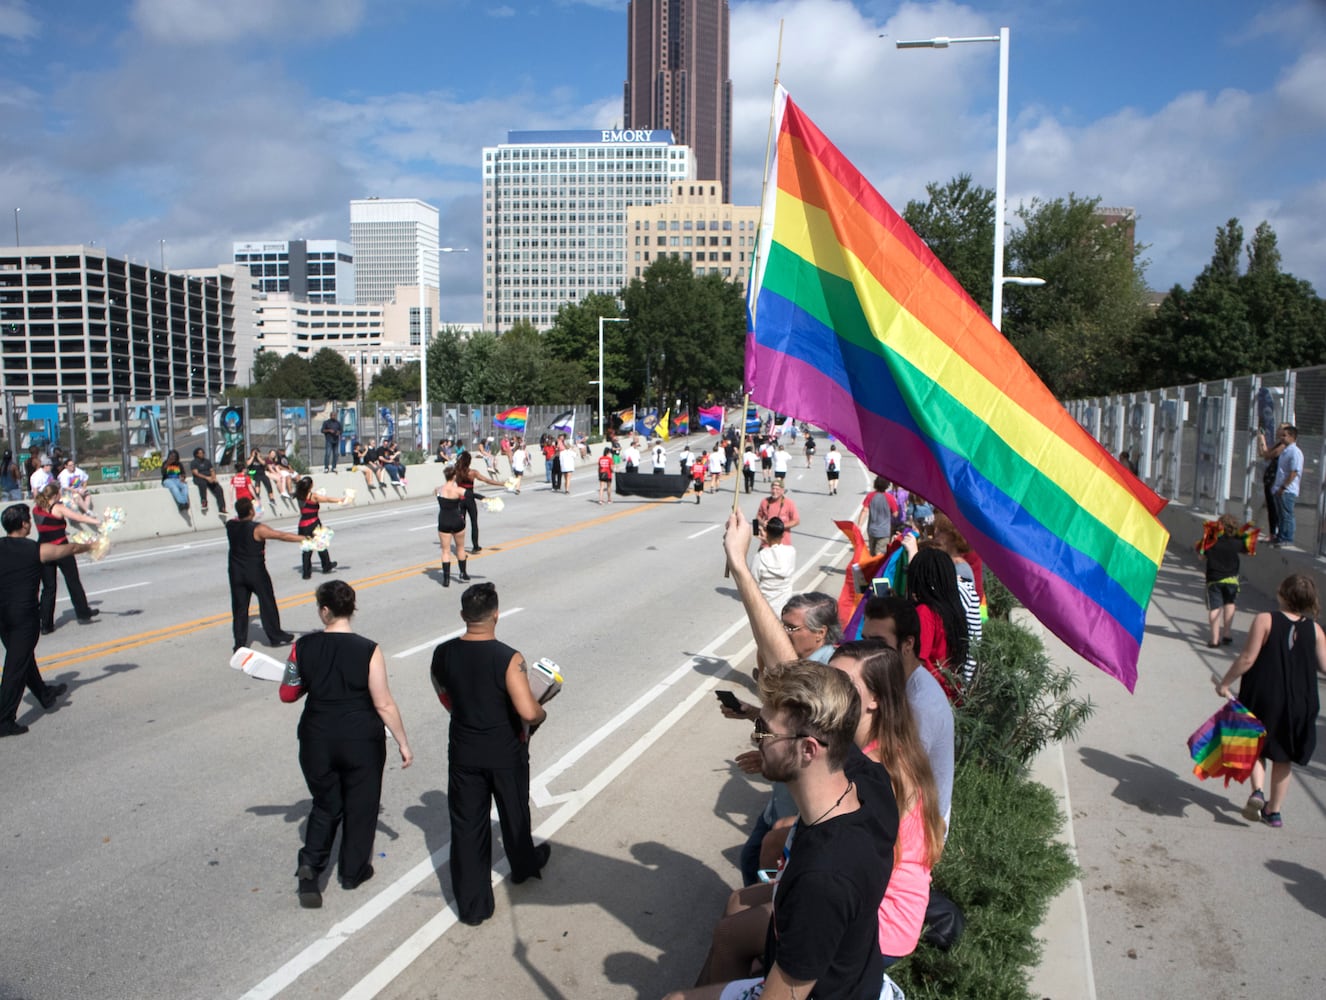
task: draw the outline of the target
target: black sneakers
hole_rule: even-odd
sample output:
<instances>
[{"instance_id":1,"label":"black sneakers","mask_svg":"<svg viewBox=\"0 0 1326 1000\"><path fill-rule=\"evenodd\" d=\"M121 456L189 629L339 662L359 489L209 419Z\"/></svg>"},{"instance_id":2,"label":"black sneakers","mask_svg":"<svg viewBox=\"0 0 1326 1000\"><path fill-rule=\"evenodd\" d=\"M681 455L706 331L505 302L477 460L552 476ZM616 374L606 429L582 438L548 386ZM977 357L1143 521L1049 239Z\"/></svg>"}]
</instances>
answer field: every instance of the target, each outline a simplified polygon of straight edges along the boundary
<instances>
[{"instance_id":1,"label":"black sneakers","mask_svg":"<svg viewBox=\"0 0 1326 1000\"><path fill-rule=\"evenodd\" d=\"M297 871L298 887L297 892L301 907L309 909L322 908L322 897L319 887L317 875L309 865L300 865Z\"/></svg>"},{"instance_id":2,"label":"black sneakers","mask_svg":"<svg viewBox=\"0 0 1326 1000\"><path fill-rule=\"evenodd\" d=\"M25 734L29 732L29 727L17 723L16 720L7 720L0 723L0 738Z\"/></svg>"},{"instance_id":3,"label":"black sneakers","mask_svg":"<svg viewBox=\"0 0 1326 1000\"><path fill-rule=\"evenodd\" d=\"M50 711L55 707L59 699L68 692L68 683L57 683L48 686L45 694L38 699L44 710Z\"/></svg>"}]
</instances>

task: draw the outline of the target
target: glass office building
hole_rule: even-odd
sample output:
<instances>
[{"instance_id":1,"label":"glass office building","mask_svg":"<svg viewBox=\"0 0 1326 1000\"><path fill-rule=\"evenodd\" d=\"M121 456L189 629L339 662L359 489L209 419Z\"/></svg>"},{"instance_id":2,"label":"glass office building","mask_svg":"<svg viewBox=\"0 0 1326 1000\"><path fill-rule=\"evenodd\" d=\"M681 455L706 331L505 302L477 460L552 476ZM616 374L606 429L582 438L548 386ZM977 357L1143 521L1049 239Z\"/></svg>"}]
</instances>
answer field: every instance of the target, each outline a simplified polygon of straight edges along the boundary
<instances>
[{"instance_id":1,"label":"glass office building","mask_svg":"<svg viewBox=\"0 0 1326 1000\"><path fill-rule=\"evenodd\" d=\"M259 290L265 293L289 293L295 300L315 303L353 303L355 298L355 273L353 249L351 245L337 240L291 240L275 241L235 242L232 249L234 263L247 266Z\"/></svg>"}]
</instances>

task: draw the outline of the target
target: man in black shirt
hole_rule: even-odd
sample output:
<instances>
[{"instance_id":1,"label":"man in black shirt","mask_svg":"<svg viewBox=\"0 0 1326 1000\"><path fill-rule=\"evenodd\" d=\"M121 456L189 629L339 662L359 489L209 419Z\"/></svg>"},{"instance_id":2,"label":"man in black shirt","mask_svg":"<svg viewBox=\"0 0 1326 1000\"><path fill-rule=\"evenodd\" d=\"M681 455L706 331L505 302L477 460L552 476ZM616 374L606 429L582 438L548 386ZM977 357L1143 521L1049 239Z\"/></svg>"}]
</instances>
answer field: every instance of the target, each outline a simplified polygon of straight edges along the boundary
<instances>
[{"instance_id":1,"label":"man in black shirt","mask_svg":"<svg viewBox=\"0 0 1326 1000\"><path fill-rule=\"evenodd\" d=\"M322 424L321 431L325 438L324 457L324 472L336 473L339 454L340 441L343 431L342 425L333 412Z\"/></svg>"},{"instance_id":2,"label":"man in black shirt","mask_svg":"<svg viewBox=\"0 0 1326 1000\"><path fill-rule=\"evenodd\" d=\"M250 599L257 596L261 620L270 646L291 643L296 636L282 630L274 590L265 562L265 541L272 540L300 543L305 539L298 534L280 531L254 520L255 509L251 498L239 498L236 502L236 518L226 523L229 546L228 572L232 603L233 651L248 644Z\"/></svg>"},{"instance_id":3,"label":"man in black shirt","mask_svg":"<svg viewBox=\"0 0 1326 1000\"><path fill-rule=\"evenodd\" d=\"M208 514L208 496L209 492L216 497L221 515L227 514L227 510L224 493L220 485L211 460L207 458L204 449L200 447L194 450L190 468L191 474L199 492L202 514Z\"/></svg>"},{"instance_id":4,"label":"man in black shirt","mask_svg":"<svg viewBox=\"0 0 1326 1000\"><path fill-rule=\"evenodd\" d=\"M65 544L39 543L29 538L32 523L30 507L20 502L4 510L0 522L5 535L0 538L0 640L5 648L4 668L0 680L0 737L25 734L29 727L17 723L16 716L25 685L45 709L50 711L68 688L66 683L46 684L37 667L35 651L39 636L38 588L43 564L91 550L91 544Z\"/></svg>"},{"instance_id":5,"label":"man in black shirt","mask_svg":"<svg viewBox=\"0 0 1326 1000\"><path fill-rule=\"evenodd\" d=\"M528 736L547 716L531 691L524 656L495 638L499 600L493 583L471 585L461 597L461 615L467 627L464 635L435 647L430 674L440 701L450 711L448 804L451 827L450 871L458 915L465 924L478 925L493 915L495 903L491 884L491 806L496 798L504 849L510 865L513 884L539 877L550 855L550 844L534 845L531 838Z\"/></svg>"}]
</instances>

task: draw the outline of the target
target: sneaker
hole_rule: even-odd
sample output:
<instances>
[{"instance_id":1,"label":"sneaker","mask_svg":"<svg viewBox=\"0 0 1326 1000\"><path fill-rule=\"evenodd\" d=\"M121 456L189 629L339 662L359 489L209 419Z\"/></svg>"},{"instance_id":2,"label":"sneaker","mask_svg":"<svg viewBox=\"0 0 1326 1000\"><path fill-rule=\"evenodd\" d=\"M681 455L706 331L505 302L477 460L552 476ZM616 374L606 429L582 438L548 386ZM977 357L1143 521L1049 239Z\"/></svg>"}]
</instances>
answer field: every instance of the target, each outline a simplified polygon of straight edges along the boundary
<instances>
[{"instance_id":1,"label":"sneaker","mask_svg":"<svg viewBox=\"0 0 1326 1000\"><path fill-rule=\"evenodd\" d=\"M101 614L100 609L90 608L86 615L77 616L77 620L82 623L86 623L90 621Z\"/></svg>"},{"instance_id":2,"label":"sneaker","mask_svg":"<svg viewBox=\"0 0 1326 1000\"><path fill-rule=\"evenodd\" d=\"M519 876L512 875L511 880L512 884L522 884L530 878L542 879L542 871L548 862L552 846L546 842L535 847L535 859L538 866L534 872L524 876Z\"/></svg>"},{"instance_id":3,"label":"sneaker","mask_svg":"<svg viewBox=\"0 0 1326 1000\"><path fill-rule=\"evenodd\" d=\"M205 504L201 509L202 514L206 515L209 511L209 509Z\"/></svg>"},{"instance_id":4,"label":"sneaker","mask_svg":"<svg viewBox=\"0 0 1326 1000\"><path fill-rule=\"evenodd\" d=\"M1243 808L1242 813L1243 817L1250 822L1256 822L1260 817L1265 806L1265 800L1264 795L1261 789L1256 789L1252 793Z\"/></svg>"},{"instance_id":5,"label":"sneaker","mask_svg":"<svg viewBox=\"0 0 1326 1000\"><path fill-rule=\"evenodd\" d=\"M322 898L316 874L309 865L302 865L297 869L298 887L297 891L301 907L311 909L320 908L322 904Z\"/></svg>"},{"instance_id":6,"label":"sneaker","mask_svg":"<svg viewBox=\"0 0 1326 1000\"><path fill-rule=\"evenodd\" d=\"M1261 812L1261 819L1269 826L1277 829L1282 827L1282 822L1281 813L1277 812L1267 812L1264 808Z\"/></svg>"},{"instance_id":7,"label":"sneaker","mask_svg":"<svg viewBox=\"0 0 1326 1000\"><path fill-rule=\"evenodd\" d=\"M323 570L324 574L329 574L337 568L338 564L337 562L333 561L326 566Z\"/></svg>"},{"instance_id":8,"label":"sneaker","mask_svg":"<svg viewBox=\"0 0 1326 1000\"><path fill-rule=\"evenodd\" d=\"M18 724L15 720L7 720L0 723L0 737L6 737L26 734L30 729L25 725Z\"/></svg>"}]
</instances>

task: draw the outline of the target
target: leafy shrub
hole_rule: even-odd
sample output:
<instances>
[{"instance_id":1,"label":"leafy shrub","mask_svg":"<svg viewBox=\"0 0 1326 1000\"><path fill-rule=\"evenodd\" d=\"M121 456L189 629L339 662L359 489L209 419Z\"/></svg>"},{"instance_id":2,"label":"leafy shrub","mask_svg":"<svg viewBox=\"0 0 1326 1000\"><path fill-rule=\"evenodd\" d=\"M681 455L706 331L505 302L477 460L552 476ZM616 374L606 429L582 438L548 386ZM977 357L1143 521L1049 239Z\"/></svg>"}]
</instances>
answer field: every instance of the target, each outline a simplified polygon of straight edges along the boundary
<instances>
[{"instance_id":1,"label":"leafy shrub","mask_svg":"<svg viewBox=\"0 0 1326 1000\"><path fill-rule=\"evenodd\" d=\"M1035 936L1051 901L1078 873L1067 846L1054 838L1063 821L1052 792L1017 773L987 771L969 757L956 771L952 805L953 826L941 861L934 873L935 885L958 904L967 919L965 933L954 948L945 953L922 942L914 953L888 970L910 1000L962 997L986 1000L1030 1000L1027 971L1038 962L1042 946Z\"/></svg>"},{"instance_id":2,"label":"leafy shrub","mask_svg":"<svg viewBox=\"0 0 1326 1000\"><path fill-rule=\"evenodd\" d=\"M987 568L983 568L983 582L988 612L991 619L1007 620L1010 616L1012 609L1020 606L1019 602L1003 583Z\"/></svg>"},{"instance_id":3,"label":"leafy shrub","mask_svg":"<svg viewBox=\"0 0 1326 1000\"><path fill-rule=\"evenodd\" d=\"M1071 671L1053 666L1039 637L1017 623L991 618L983 627L983 636L973 653L977 668L971 681L964 689L962 703L954 706L955 755L958 762L971 761L989 772L1025 774L1033 759L1048 744L1075 738L1095 710L1091 700L1074 698L1071 693L1076 682Z\"/></svg>"}]
</instances>

